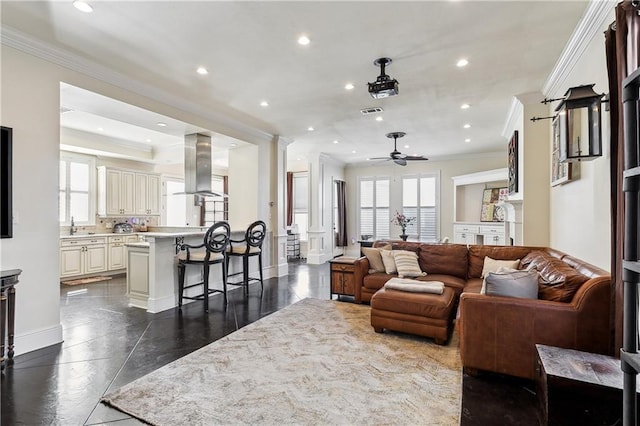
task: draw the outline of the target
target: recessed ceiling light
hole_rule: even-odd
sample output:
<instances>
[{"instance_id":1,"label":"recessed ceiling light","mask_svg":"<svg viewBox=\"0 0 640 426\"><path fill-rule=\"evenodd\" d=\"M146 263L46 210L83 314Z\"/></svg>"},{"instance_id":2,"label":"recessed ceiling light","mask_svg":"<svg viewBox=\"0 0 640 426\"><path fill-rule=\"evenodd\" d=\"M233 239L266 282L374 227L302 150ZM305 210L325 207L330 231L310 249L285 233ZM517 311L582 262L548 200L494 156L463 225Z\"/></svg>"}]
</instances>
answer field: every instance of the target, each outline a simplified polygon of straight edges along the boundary
<instances>
[{"instance_id":1,"label":"recessed ceiling light","mask_svg":"<svg viewBox=\"0 0 640 426\"><path fill-rule=\"evenodd\" d=\"M383 117L381 116L377 116L375 120L379 122L383 121Z\"/></svg>"},{"instance_id":2,"label":"recessed ceiling light","mask_svg":"<svg viewBox=\"0 0 640 426\"><path fill-rule=\"evenodd\" d=\"M470 128L472 126L469 124L464 124L463 128L464 127L466 129Z\"/></svg>"},{"instance_id":3,"label":"recessed ceiling light","mask_svg":"<svg viewBox=\"0 0 640 426\"><path fill-rule=\"evenodd\" d=\"M265 107L269 106L269 103L266 101L261 101L260 104L260 106Z\"/></svg>"},{"instance_id":4,"label":"recessed ceiling light","mask_svg":"<svg viewBox=\"0 0 640 426\"><path fill-rule=\"evenodd\" d=\"M298 38L298 44L303 45L308 45L310 42L309 36L303 35Z\"/></svg>"},{"instance_id":5,"label":"recessed ceiling light","mask_svg":"<svg viewBox=\"0 0 640 426\"><path fill-rule=\"evenodd\" d=\"M88 3L84 1L80 0L75 0L73 3L74 7L79 10L85 13L90 13L93 11L93 7Z\"/></svg>"},{"instance_id":6,"label":"recessed ceiling light","mask_svg":"<svg viewBox=\"0 0 640 426\"><path fill-rule=\"evenodd\" d=\"M470 105L465 103L466 104L463 104L459 107L462 109L466 109L470 108Z\"/></svg>"},{"instance_id":7,"label":"recessed ceiling light","mask_svg":"<svg viewBox=\"0 0 640 426\"><path fill-rule=\"evenodd\" d=\"M352 150L352 152L354 155L357 151L356 150Z\"/></svg>"},{"instance_id":8,"label":"recessed ceiling light","mask_svg":"<svg viewBox=\"0 0 640 426\"><path fill-rule=\"evenodd\" d=\"M345 89L348 90L352 90L354 89L354 85L352 83L348 83L345 85Z\"/></svg>"},{"instance_id":9,"label":"recessed ceiling light","mask_svg":"<svg viewBox=\"0 0 640 426\"><path fill-rule=\"evenodd\" d=\"M408 145L404 145L404 148L407 149L411 146Z\"/></svg>"},{"instance_id":10,"label":"recessed ceiling light","mask_svg":"<svg viewBox=\"0 0 640 426\"><path fill-rule=\"evenodd\" d=\"M196 69L197 73L201 75L206 75L208 74L208 70L203 66L201 66Z\"/></svg>"},{"instance_id":11,"label":"recessed ceiling light","mask_svg":"<svg viewBox=\"0 0 640 426\"><path fill-rule=\"evenodd\" d=\"M471 139L469 138L465 139L464 141L467 143L471 142Z\"/></svg>"},{"instance_id":12,"label":"recessed ceiling light","mask_svg":"<svg viewBox=\"0 0 640 426\"><path fill-rule=\"evenodd\" d=\"M340 142L338 140L334 140L333 142L334 144L338 144Z\"/></svg>"},{"instance_id":13,"label":"recessed ceiling light","mask_svg":"<svg viewBox=\"0 0 640 426\"><path fill-rule=\"evenodd\" d=\"M237 143L230 143L231 148L232 147L236 147L237 145Z\"/></svg>"},{"instance_id":14,"label":"recessed ceiling light","mask_svg":"<svg viewBox=\"0 0 640 426\"><path fill-rule=\"evenodd\" d=\"M167 126L167 124L163 122L162 122L155 123L158 125L156 126L165 127Z\"/></svg>"},{"instance_id":15,"label":"recessed ceiling light","mask_svg":"<svg viewBox=\"0 0 640 426\"><path fill-rule=\"evenodd\" d=\"M467 59L461 59L457 61L456 66L459 67L465 67L469 63Z\"/></svg>"},{"instance_id":16,"label":"recessed ceiling light","mask_svg":"<svg viewBox=\"0 0 640 426\"><path fill-rule=\"evenodd\" d=\"M98 127L97 130L99 131L103 131L105 130L101 127Z\"/></svg>"},{"instance_id":17,"label":"recessed ceiling light","mask_svg":"<svg viewBox=\"0 0 640 426\"><path fill-rule=\"evenodd\" d=\"M310 132L315 130L313 126L309 126L307 129L309 132L310 130Z\"/></svg>"},{"instance_id":18,"label":"recessed ceiling light","mask_svg":"<svg viewBox=\"0 0 640 426\"><path fill-rule=\"evenodd\" d=\"M152 140L150 139L146 139L147 144L148 143L152 142Z\"/></svg>"},{"instance_id":19,"label":"recessed ceiling light","mask_svg":"<svg viewBox=\"0 0 640 426\"><path fill-rule=\"evenodd\" d=\"M299 157L295 160L300 161L303 159Z\"/></svg>"}]
</instances>

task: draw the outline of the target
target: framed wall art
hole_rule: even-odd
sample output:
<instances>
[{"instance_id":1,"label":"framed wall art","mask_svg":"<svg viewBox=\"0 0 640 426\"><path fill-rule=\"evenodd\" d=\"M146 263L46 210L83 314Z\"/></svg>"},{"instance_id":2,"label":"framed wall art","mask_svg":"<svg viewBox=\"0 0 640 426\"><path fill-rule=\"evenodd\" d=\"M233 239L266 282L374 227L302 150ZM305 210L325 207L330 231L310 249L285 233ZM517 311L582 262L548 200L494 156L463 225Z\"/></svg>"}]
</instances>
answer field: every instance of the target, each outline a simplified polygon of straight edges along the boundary
<instances>
[{"instance_id":1,"label":"framed wall art","mask_svg":"<svg viewBox=\"0 0 640 426\"><path fill-rule=\"evenodd\" d=\"M572 180L572 163L568 162L560 162L560 136L558 118L556 117L553 121L553 135L552 154L551 177L551 186L557 186L568 182Z\"/></svg>"},{"instance_id":2,"label":"framed wall art","mask_svg":"<svg viewBox=\"0 0 640 426\"><path fill-rule=\"evenodd\" d=\"M518 132L519 131L515 130L509 142L508 149L508 188L509 194L513 194L518 192Z\"/></svg>"},{"instance_id":3,"label":"framed wall art","mask_svg":"<svg viewBox=\"0 0 640 426\"><path fill-rule=\"evenodd\" d=\"M501 207L500 202L504 202L507 198L508 194L508 188L486 188L483 192L481 215L480 222L503 222L505 219L504 209Z\"/></svg>"}]
</instances>

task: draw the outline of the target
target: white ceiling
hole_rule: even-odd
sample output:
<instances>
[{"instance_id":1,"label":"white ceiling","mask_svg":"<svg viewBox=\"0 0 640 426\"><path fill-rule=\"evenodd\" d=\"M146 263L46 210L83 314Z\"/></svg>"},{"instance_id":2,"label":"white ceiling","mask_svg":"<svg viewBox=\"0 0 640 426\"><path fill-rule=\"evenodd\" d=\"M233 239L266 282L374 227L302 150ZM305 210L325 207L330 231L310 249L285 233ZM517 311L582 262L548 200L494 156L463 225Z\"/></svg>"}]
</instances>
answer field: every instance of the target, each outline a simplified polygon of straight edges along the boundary
<instances>
[{"instance_id":1,"label":"white ceiling","mask_svg":"<svg viewBox=\"0 0 640 426\"><path fill-rule=\"evenodd\" d=\"M222 114L255 129L291 140L290 157L301 157L307 152L324 152L347 163L366 161L367 157L388 155L393 144L384 134L402 130L408 135L398 143L401 151L433 158L507 150L501 133L514 95L540 90L586 8L587 1L374 1L334 2L290 1L286 2L212 1L94 1L91 15L77 11L70 1L42 2L2 1L2 25L19 31L168 93L177 99L188 100L216 114ZM184 132L218 129L197 129L175 120L122 107L122 111L103 106L101 96L82 96L84 91L69 86L61 92L62 105L75 110L62 115L62 125L80 131L100 134L96 127L116 128L110 136L144 145L147 138L159 145L179 144ZM378 100L370 98L365 83L374 81L380 70L372 64L375 58L386 56L394 59L386 73L399 81L399 96ZM361 108L383 107L382 122L375 121L374 116L362 116ZM304 47L295 42L301 34L308 35L312 42ZM469 66L460 69L454 65L459 58L469 59ZM197 66L206 66L210 74L203 76L196 73ZM173 128L158 128L156 121L171 123ZM343 88L349 81L356 86L350 92ZM98 117L110 119L101 127ZM472 106L466 110L459 109L464 102ZM258 105L265 99L269 102L268 108ZM113 120L136 126L115 125ZM223 146L233 141L221 137Z\"/></svg>"}]
</instances>

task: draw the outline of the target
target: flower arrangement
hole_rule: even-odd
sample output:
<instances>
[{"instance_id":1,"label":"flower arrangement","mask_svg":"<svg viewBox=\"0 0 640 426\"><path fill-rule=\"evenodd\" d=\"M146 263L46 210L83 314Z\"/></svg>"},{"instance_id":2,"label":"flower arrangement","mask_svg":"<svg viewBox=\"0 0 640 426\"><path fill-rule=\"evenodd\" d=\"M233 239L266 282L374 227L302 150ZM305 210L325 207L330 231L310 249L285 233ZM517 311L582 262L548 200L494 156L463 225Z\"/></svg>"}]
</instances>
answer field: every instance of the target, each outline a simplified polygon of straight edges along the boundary
<instances>
[{"instance_id":1,"label":"flower arrangement","mask_svg":"<svg viewBox=\"0 0 640 426\"><path fill-rule=\"evenodd\" d=\"M410 224L411 222L415 220L415 217L408 217L396 211L394 217L391 221L391 223L394 223L402 228L404 234L406 227L406 226Z\"/></svg>"}]
</instances>

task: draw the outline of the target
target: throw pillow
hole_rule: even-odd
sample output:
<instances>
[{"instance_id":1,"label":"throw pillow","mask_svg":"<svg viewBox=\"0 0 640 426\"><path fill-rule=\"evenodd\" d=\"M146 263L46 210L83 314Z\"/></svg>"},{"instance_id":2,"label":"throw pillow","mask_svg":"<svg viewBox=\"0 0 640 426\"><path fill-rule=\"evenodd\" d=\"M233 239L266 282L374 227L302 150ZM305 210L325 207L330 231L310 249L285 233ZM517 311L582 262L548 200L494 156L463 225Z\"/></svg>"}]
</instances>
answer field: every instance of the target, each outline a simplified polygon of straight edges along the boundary
<instances>
[{"instance_id":1,"label":"throw pillow","mask_svg":"<svg viewBox=\"0 0 640 426\"><path fill-rule=\"evenodd\" d=\"M521 271L517 269L500 266L494 273L495 274L502 274L500 275L508 274L516 272L517 272ZM483 280L483 281L481 289L480 294L486 294L486 282L487 280L486 276ZM525 271L528 272L530 271Z\"/></svg>"},{"instance_id":2,"label":"throw pillow","mask_svg":"<svg viewBox=\"0 0 640 426\"><path fill-rule=\"evenodd\" d=\"M488 273L486 279L486 294L490 296L497 296L536 299L538 298L538 274L534 271L529 272L523 271L519 271L504 274Z\"/></svg>"},{"instance_id":3,"label":"throw pillow","mask_svg":"<svg viewBox=\"0 0 640 426\"><path fill-rule=\"evenodd\" d=\"M421 271L418 261L418 256L415 252L402 250L393 250L392 252L399 278L409 278L427 275L426 272Z\"/></svg>"},{"instance_id":4,"label":"throw pillow","mask_svg":"<svg viewBox=\"0 0 640 426\"><path fill-rule=\"evenodd\" d=\"M383 250L390 250L390 247L373 248L371 247L361 247L362 253L368 258L370 268L368 273L373 273L380 272L384 273L385 269L380 252Z\"/></svg>"},{"instance_id":5,"label":"throw pillow","mask_svg":"<svg viewBox=\"0 0 640 426\"><path fill-rule=\"evenodd\" d=\"M393 250L381 250L380 252L386 273L389 274L394 274L397 272L397 268L395 262L393 254Z\"/></svg>"},{"instance_id":6,"label":"throw pillow","mask_svg":"<svg viewBox=\"0 0 640 426\"><path fill-rule=\"evenodd\" d=\"M489 257L485 256L483 268L481 278L485 278L487 274L492 272L496 272L499 267L504 267L514 269L518 269L520 263L520 259L512 260L496 260Z\"/></svg>"}]
</instances>

